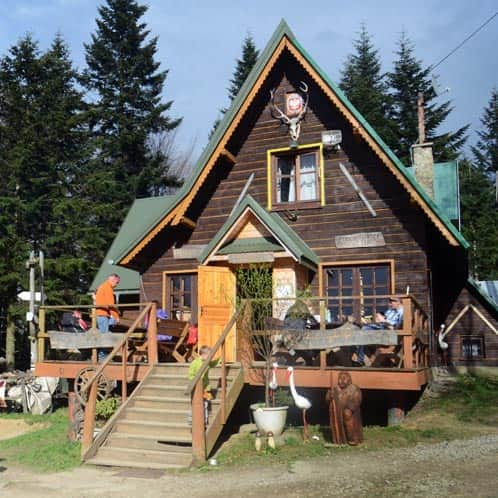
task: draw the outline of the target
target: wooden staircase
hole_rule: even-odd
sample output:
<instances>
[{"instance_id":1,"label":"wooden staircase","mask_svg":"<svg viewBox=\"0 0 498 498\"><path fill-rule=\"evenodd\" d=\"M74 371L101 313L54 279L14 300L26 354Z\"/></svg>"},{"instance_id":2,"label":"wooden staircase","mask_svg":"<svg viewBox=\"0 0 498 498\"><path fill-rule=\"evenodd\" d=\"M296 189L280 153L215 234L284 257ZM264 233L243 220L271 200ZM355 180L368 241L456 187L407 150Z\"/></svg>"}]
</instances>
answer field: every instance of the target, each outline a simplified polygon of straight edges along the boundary
<instances>
[{"instance_id":1,"label":"wooden staircase","mask_svg":"<svg viewBox=\"0 0 498 498\"><path fill-rule=\"evenodd\" d=\"M95 465L160 469L188 467L192 462L192 437L188 419L190 407L190 396L184 394L188 384L188 364L168 363L154 365L148 374L102 430L85 459L87 463ZM243 373L239 364L227 365L227 387L225 417L230 413L243 387ZM208 427L205 434L207 455L211 451L224 426L219 396L212 401ZM211 368L209 375L211 387L217 387L221 383L221 367Z\"/></svg>"}]
</instances>

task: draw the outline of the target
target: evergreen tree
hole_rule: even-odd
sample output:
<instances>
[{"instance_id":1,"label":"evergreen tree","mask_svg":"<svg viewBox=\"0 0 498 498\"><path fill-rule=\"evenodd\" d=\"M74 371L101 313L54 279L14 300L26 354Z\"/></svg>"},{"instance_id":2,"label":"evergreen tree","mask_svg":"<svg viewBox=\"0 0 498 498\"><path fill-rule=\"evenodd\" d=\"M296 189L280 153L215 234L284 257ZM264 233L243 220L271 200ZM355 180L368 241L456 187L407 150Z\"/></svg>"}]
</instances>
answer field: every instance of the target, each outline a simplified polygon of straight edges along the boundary
<instances>
[{"instance_id":1,"label":"evergreen tree","mask_svg":"<svg viewBox=\"0 0 498 498\"><path fill-rule=\"evenodd\" d=\"M99 152L90 182L96 189L96 197L102 189L108 204L106 219L99 227L107 231L109 243L122 220L125 213L135 198L160 193L169 186L178 186L180 182L169 170L170 165L161 150L150 151L149 142L153 136L174 130L180 123L182 119L172 119L167 114L173 102L161 103L161 96L168 71L158 71L160 64L155 61L157 38L148 39L149 32L141 19L147 10L146 6L140 5L134 0L108 0L98 10L97 29L90 44L85 45L87 68L84 73L84 81L87 88L96 97L89 114L89 119L95 135L96 146Z\"/></svg>"},{"instance_id":2,"label":"evergreen tree","mask_svg":"<svg viewBox=\"0 0 498 498\"><path fill-rule=\"evenodd\" d=\"M43 250L47 258L48 294L53 303L68 289L72 289L74 294L83 290L80 284L82 277L78 271L72 272L73 265L68 266L65 261L78 261L78 270L82 267L85 256L74 241L63 244L63 237L72 238L71 228L84 220L85 212L76 205L74 192L77 187L79 166L84 160L86 134L81 121L83 102L80 92L75 89L77 77L62 39L58 35L49 50L42 54L34 40L29 35L18 42L0 62L0 174L2 178L0 185L0 284L2 288L0 299L0 314L7 317L6 328L13 331L16 327L16 296L20 289L27 289L27 274L24 263L31 251ZM75 215L70 219L62 215L69 204ZM61 231L61 225L67 225L68 229Z\"/></svg>"},{"instance_id":3,"label":"evergreen tree","mask_svg":"<svg viewBox=\"0 0 498 498\"><path fill-rule=\"evenodd\" d=\"M232 77L229 82L228 95L230 103L235 99L248 76L255 64L259 56L259 50L257 49L251 34L249 32L244 39L242 45L242 54L240 59L237 59L235 68ZM217 118L209 134L210 139L212 135L221 121L223 115L227 112L228 108L222 108L220 111L221 117Z\"/></svg>"},{"instance_id":4,"label":"evergreen tree","mask_svg":"<svg viewBox=\"0 0 498 498\"><path fill-rule=\"evenodd\" d=\"M394 63L394 70L386 75L391 95L390 107L391 105L390 117L394 124L395 136L392 142L387 143L405 164L410 164L410 146L418 142L418 123L417 102L419 93L423 93L425 104L425 127L426 141L434 143L433 151L435 161L442 161L455 159L466 140L467 125L454 132L450 132L438 135L437 130L452 110L451 103L447 101L439 105L435 101L436 97L430 77L430 68L424 68L421 61L416 59L413 45L403 32L398 43L397 58Z\"/></svg>"},{"instance_id":5,"label":"evergreen tree","mask_svg":"<svg viewBox=\"0 0 498 498\"><path fill-rule=\"evenodd\" d=\"M475 146L471 148L476 164L491 177L495 179L495 192L497 202L498 200L498 109L498 89L494 87L488 106L485 108L481 122L483 129L477 132L479 139Z\"/></svg>"},{"instance_id":6,"label":"evergreen tree","mask_svg":"<svg viewBox=\"0 0 498 498\"><path fill-rule=\"evenodd\" d=\"M468 161L461 161L460 166L461 218L462 233L470 244L469 257L469 268L473 277L480 280L493 280L498 279L498 213L495 208L493 187L483 167L473 165Z\"/></svg>"},{"instance_id":7,"label":"evergreen tree","mask_svg":"<svg viewBox=\"0 0 498 498\"><path fill-rule=\"evenodd\" d=\"M344 65L339 85L349 99L362 115L373 127L383 140L388 143L393 141L393 132L390 121L387 116L389 99L384 76L381 72L381 64L377 49L374 48L371 38L363 24L358 37L354 42L355 53L349 55Z\"/></svg>"}]
</instances>

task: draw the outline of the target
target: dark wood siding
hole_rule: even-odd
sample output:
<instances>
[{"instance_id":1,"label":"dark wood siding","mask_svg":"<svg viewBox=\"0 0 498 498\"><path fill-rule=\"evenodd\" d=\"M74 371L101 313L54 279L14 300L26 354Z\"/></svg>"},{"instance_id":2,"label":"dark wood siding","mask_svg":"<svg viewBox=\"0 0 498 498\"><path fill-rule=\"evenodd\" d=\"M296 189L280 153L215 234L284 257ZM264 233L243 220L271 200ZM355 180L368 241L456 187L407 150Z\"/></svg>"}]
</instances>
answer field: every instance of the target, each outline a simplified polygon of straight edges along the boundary
<instances>
[{"instance_id":1,"label":"dark wood siding","mask_svg":"<svg viewBox=\"0 0 498 498\"><path fill-rule=\"evenodd\" d=\"M282 217L292 228L316 253L324 263L329 263L387 259L394 259L395 292L402 293L408 287L422 305L427 306L428 288L426 246L426 218L415 203L411 202L408 194L380 160L363 142L358 140L351 127L317 87L302 74L296 64L284 57L276 66L260 92L258 98L242 121L231 140L231 150L236 156L236 163L232 165L220 160L212 171L188 210L187 216L198 224L185 241L191 244L206 244L211 240L225 221L250 174L256 174L248 192L264 207L267 203L267 166L266 153L268 149L287 147L289 143L288 129L272 117L268 104L270 87L278 85L276 98L282 105L284 93L299 86L299 82L304 79L310 86L309 109L301 128L300 145L318 143L321 139L321 131L329 129L341 129L343 133L342 151L325 156L325 186L326 206L298 211L297 221L291 221L281 212ZM196 260L173 260L171 245L177 235L172 229L167 229L164 236L152 241L155 248L154 258L143 277L147 297L160 299L162 271L168 270L193 269L198 265ZM383 233L386 245L382 247L347 249L336 249L334 236L374 231ZM352 175L377 213L376 217L372 216L340 170L339 163L343 163ZM312 281L313 292L318 292L318 274Z\"/></svg>"},{"instance_id":2,"label":"dark wood siding","mask_svg":"<svg viewBox=\"0 0 498 498\"><path fill-rule=\"evenodd\" d=\"M448 353L448 359L451 364L457 366L481 366L498 367L498 335L492 331L480 317L473 310L469 310L462 317L448 334L445 341L449 344ZM482 303L482 299L480 299L465 287L460 293L446 320L446 325L449 325L463 308L468 304L474 304L479 310L494 327L498 327L498 322L492 312ZM468 336L483 337L484 351L484 358L477 360L467 360L462 357L462 336Z\"/></svg>"}]
</instances>

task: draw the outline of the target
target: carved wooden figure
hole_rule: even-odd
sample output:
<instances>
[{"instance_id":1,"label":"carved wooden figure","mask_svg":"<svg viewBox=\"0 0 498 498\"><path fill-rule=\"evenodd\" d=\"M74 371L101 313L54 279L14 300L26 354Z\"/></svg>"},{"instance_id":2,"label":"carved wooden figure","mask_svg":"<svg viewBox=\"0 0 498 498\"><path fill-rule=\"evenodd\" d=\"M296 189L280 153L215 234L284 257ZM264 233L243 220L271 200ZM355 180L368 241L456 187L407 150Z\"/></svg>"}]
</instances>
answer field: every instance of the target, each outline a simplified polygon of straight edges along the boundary
<instances>
[{"instance_id":1,"label":"carved wooden figure","mask_svg":"<svg viewBox=\"0 0 498 498\"><path fill-rule=\"evenodd\" d=\"M351 375L347 372L340 372L338 380L338 384L332 388L327 394L327 399L329 403L330 424L331 428L332 440L335 444L346 444L355 445L360 444L363 440L363 434L360 407L361 407L362 397L360 388L352 383Z\"/></svg>"}]
</instances>

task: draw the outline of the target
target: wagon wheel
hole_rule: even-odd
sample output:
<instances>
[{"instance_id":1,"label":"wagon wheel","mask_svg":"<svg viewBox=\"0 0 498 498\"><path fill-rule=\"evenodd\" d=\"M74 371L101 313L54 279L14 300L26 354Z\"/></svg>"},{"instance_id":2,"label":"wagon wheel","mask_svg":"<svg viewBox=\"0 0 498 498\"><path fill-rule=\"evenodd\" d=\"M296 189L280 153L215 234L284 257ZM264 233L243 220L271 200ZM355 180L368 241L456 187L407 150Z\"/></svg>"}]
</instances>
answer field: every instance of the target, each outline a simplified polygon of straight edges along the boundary
<instances>
[{"instance_id":1,"label":"wagon wheel","mask_svg":"<svg viewBox=\"0 0 498 498\"><path fill-rule=\"evenodd\" d=\"M83 392L90 380L95 375L97 368L93 366L87 366L79 371L74 380L74 389L76 396L82 405L85 405L88 399L88 391ZM106 399L112 390L112 385L102 372L97 379L97 402Z\"/></svg>"}]
</instances>

